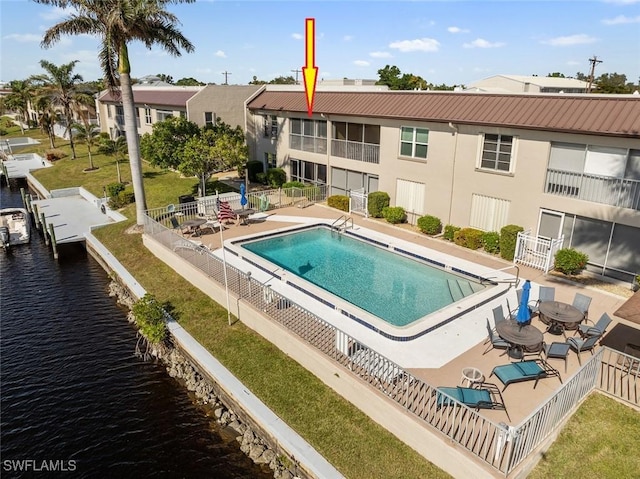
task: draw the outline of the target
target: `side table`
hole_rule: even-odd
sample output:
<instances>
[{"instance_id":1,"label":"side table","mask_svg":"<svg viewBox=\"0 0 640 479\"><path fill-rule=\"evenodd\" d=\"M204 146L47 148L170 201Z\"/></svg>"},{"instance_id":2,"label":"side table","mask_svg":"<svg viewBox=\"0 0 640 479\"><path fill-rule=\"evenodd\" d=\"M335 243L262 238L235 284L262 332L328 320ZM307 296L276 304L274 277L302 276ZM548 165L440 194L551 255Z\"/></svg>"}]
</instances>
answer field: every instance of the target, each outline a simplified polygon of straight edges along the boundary
<instances>
[{"instance_id":1,"label":"side table","mask_svg":"<svg viewBox=\"0 0 640 479\"><path fill-rule=\"evenodd\" d=\"M464 386L466 381L468 387L472 386L475 383L482 383L484 380L484 376L482 372L478 369L474 367L466 367L462 369L461 385Z\"/></svg>"}]
</instances>

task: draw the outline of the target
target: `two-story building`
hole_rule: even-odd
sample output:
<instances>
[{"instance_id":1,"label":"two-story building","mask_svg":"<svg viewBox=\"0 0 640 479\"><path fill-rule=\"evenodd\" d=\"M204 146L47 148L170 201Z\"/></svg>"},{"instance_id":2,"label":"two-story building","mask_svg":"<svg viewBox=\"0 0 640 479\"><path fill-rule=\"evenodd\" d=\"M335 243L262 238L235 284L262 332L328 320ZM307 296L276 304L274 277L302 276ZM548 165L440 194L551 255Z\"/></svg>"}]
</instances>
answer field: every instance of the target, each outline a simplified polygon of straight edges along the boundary
<instances>
[{"instance_id":1,"label":"two-story building","mask_svg":"<svg viewBox=\"0 0 640 479\"><path fill-rule=\"evenodd\" d=\"M564 244L589 254L589 270L629 281L640 269L640 97L631 95L507 94L393 91L317 91L312 116L308 115L304 91L276 91L266 88L248 101L247 132L252 158L264 161L266 166L284 167L290 179L329 185L331 194L347 194L352 190L387 191L393 205L404 207L412 224L423 214L438 216L446 224L495 231L508 224L517 224L544 238L564 238Z\"/></svg>"}]
</instances>

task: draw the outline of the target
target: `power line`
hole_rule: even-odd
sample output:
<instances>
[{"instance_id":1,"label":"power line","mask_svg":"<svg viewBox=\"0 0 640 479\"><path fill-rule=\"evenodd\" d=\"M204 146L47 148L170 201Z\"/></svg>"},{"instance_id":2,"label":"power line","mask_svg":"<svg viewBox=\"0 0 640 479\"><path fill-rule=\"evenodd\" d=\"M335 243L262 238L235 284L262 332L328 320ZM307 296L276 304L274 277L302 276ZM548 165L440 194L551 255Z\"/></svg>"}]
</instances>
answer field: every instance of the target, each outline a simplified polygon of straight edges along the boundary
<instances>
[{"instance_id":1,"label":"power line","mask_svg":"<svg viewBox=\"0 0 640 479\"><path fill-rule=\"evenodd\" d=\"M228 85L228 75L230 75L233 73L225 71L221 73L221 74L225 76L225 80L224 85Z\"/></svg>"},{"instance_id":2,"label":"power line","mask_svg":"<svg viewBox=\"0 0 640 479\"><path fill-rule=\"evenodd\" d=\"M298 81L298 74L302 72L303 71L299 70L295 69L296 70L292 70L290 71L295 73L295 79L296 85L299 84Z\"/></svg>"},{"instance_id":3,"label":"power line","mask_svg":"<svg viewBox=\"0 0 640 479\"><path fill-rule=\"evenodd\" d=\"M599 60L595 54L593 57L589 59L589 61L591 65L588 84L587 89L587 93L590 93L594 79L595 69L597 64L602 63L602 60Z\"/></svg>"}]
</instances>

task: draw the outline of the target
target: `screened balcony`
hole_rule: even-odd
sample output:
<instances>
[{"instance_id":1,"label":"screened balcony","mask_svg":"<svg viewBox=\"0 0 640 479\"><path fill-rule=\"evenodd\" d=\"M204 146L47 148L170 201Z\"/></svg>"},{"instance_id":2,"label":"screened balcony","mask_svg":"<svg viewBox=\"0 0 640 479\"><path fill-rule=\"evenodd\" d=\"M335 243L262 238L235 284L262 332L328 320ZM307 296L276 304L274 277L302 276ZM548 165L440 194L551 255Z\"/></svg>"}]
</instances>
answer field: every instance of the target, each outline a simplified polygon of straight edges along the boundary
<instances>
[{"instance_id":1,"label":"screened balcony","mask_svg":"<svg viewBox=\"0 0 640 479\"><path fill-rule=\"evenodd\" d=\"M365 162L379 164L379 144L373 144L363 143L345 140L332 139L332 155L334 156Z\"/></svg>"}]
</instances>

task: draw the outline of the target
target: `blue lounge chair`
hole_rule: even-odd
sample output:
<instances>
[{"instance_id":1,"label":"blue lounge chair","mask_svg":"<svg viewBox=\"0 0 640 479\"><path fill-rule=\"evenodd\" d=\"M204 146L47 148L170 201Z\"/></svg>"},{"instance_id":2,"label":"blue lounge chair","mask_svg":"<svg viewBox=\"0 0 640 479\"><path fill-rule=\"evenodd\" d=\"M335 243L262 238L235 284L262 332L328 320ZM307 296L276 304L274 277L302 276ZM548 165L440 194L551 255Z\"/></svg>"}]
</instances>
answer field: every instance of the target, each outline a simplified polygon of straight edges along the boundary
<instances>
[{"instance_id":1,"label":"blue lounge chair","mask_svg":"<svg viewBox=\"0 0 640 479\"><path fill-rule=\"evenodd\" d=\"M535 380L534 389L540 379L555 376L563 383L559 372L553 368L545 361L541 359L523 361L504 365L495 366L490 376L495 375L504 385L503 392L510 383Z\"/></svg>"},{"instance_id":2,"label":"blue lounge chair","mask_svg":"<svg viewBox=\"0 0 640 479\"><path fill-rule=\"evenodd\" d=\"M470 387L437 387L437 409L446 406L453 406L458 402L476 410L483 409L504 410L510 422L511 420L499 389L494 383L478 383Z\"/></svg>"}]
</instances>

